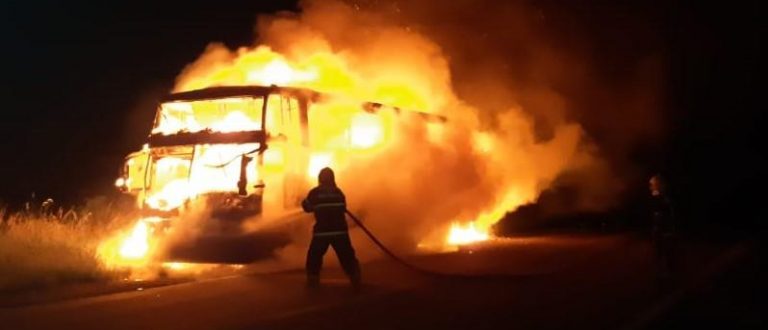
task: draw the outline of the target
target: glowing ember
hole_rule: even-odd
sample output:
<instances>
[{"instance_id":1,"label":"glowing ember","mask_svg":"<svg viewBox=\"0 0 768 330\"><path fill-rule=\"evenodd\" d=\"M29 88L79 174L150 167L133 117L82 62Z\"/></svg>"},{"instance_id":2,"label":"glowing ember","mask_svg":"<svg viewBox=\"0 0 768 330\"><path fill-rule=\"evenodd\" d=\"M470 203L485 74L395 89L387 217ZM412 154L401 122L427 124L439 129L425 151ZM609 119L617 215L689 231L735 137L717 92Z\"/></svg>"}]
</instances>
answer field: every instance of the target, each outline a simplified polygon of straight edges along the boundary
<instances>
[{"instance_id":1,"label":"glowing ember","mask_svg":"<svg viewBox=\"0 0 768 330\"><path fill-rule=\"evenodd\" d=\"M179 271L182 270L187 269L190 265L189 263L177 262L165 262L167 263L163 263L163 267L167 268L171 270Z\"/></svg>"},{"instance_id":2,"label":"glowing ember","mask_svg":"<svg viewBox=\"0 0 768 330\"><path fill-rule=\"evenodd\" d=\"M474 222L471 222L466 225L462 226L458 223L453 223L450 229L450 231L447 239L447 243L451 245L464 245L487 240L491 237L487 233L477 229Z\"/></svg>"}]
</instances>

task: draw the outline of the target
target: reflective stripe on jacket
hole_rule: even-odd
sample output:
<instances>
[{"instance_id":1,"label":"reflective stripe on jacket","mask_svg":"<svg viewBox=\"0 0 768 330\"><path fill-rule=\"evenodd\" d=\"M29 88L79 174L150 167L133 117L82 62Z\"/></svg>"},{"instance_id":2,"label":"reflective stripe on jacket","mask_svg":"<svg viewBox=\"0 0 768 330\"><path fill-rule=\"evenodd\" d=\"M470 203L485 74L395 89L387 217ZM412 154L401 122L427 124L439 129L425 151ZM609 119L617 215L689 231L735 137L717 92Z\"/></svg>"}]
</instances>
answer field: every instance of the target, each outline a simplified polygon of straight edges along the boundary
<instances>
[{"instance_id":1,"label":"reflective stripe on jacket","mask_svg":"<svg viewBox=\"0 0 768 330\"><path fill-rule=\"evenodd\" d=\"M341 190L334 186L318 186L310 191L307 197L303 200L302 205L305 212L314 213L316 221L314 228L315 233L347 232L347 226L344 213L346 208L345 196Z\"/></svg>"}]
</instances>

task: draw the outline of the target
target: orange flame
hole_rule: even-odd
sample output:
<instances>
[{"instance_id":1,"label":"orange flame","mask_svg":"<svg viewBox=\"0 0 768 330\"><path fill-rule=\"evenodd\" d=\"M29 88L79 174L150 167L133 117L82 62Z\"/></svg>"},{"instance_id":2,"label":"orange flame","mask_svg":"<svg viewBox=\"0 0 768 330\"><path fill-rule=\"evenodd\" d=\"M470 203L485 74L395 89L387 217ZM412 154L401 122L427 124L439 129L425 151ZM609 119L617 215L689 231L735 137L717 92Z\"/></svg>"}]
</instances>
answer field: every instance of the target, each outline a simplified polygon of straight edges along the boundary
<instances>
[{"instance_id":1,"label":"orange flame","mask_svg":"<svg viewBox=\"0 0 768 330\"><path fill-rule=\"evenodd\" d=\"M119 252L120 256L126 259L132 260L144 258L147 254L149 250L149 229L146 222L139 220L129 236L121 244Z\"/></svg>"},{"instance_id":2,"label":"orange flame","mask_svg":"<svg viewBox=\"0 0 768 330\"><path fill-rule=\"evenodd\" d=\"M312 125L308 132L307 151L300 160L306 179L314 179L322 167L331 166L357 188L359 194L349 194L350 199L379 200L361 181L371 181L372 190L388 184L383 195L403 199L400 213L387 206L373 205L391 218L406 218L414 208L425 208L419 215L419 236L440 235L440 244L454 246L491 239L490 229L505 213L531 201L565 169L592 160L583 154L580 127L563 119L553 125L551 137L542 142L537 136L533 119L515 102L484 114L454 93L449 61L437 44L418 33L371 18L376 13L366 13L337 2L327 6L317 0L304 8L310 13L292 18L277 17L269 21L258 34L270 44L231 50L221 45L211 45L199 59L187 67L178 78L175 93L217 86L273 85L310 88L328 97L312 105L308 120ZM239 162L231 160L258 148L258 144L245 145L199 145L164 154L157 162L157 175L144 197L149 207L163 211L182 207L186 201L209 192L232 191L239 177ZM152 134L166 134L203 131L234 132L279 128L277 116L261 117L260 108L282 107L282 98L236 98L162 104ZM258 170L253 166L248 166L247 185L250 189L260 180L267 181L288 170L297 157L271 140ZM449 116L448 124L404 119L394 126L394 118L405 112L401 109ZM393 107L373 113L360 111L362 101L378 102ZM494 85L487 93L516 94L510 86ZM283 128L270 132L276 137L295 137L300 133ZM370 175L371 166L361 160L374 160L379 175ZM125 188L140 181L128 178L117 185ZM265 203L279 204L277 200L264 199ZM555 99L552 106L560 106L561 100ZM343 30L343 38L334 34Z\"/></svg>"},{"instance_id":3,"label":"orange flame","mask_svg":"<svg viewBox=\"0 0 768 330\"><path fill-rule=\"evenodd\" d=\"M451 226L450 231L447 238L447 243L450 245L464 245L478 242L487 240L490 238L489 234L476 228L475 223L471 222L464 226L463 226L458 223L453 223Z\"/></svg>"},{"instance_id":4,"label":"orange flame","mask_svg":"<svg viewBox=\"0 0 768 330\"><path fill-rule=\"evenodd\" d=\"M156 218L143 218L138 220L130 230L126 232L121 232L100 244L97 250L97 254L107 268L127 268L145 266L150 262L154 242L152 239L152 230L149 223L159 220Z\"/></svg>"}]
</instances>

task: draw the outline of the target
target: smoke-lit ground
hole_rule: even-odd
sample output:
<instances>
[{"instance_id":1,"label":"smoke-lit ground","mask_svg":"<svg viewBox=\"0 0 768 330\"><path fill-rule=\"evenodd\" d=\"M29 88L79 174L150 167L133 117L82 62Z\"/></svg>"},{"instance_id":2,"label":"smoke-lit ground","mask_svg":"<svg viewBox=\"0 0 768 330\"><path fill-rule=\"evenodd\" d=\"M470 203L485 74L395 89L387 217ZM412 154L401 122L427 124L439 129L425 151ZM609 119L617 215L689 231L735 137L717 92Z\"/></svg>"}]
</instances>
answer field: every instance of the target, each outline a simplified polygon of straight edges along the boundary
<instances>
[{"instance_id":1,"label":"smoke-lit ground","mask_svg":"<svg viewBox=\"0 0 768 330\"><path fill-rule=\"evenodd\" d=\"M408 258L421 267L447 273L474 274L478 277L431 276L413 272L387 258L364 263L365 285L361 293L352 294L340 269L331 265L323 271L323 286L311 295L303 288L304 275L302 271L258 273L185 283L133 282L118 288L81 286L68 290L52 290L15 295L0 295L0 320L14 329L60 328L65 329L102 329L106 318L115 329L182 327L192 329L265 327L270 329L339 328L407 329L437 326L443 329L497 329L500 323L529 328L674 328L694 324L745 327L758 326L766 318L757 307L765 300L764 287L754 244L723 244L685 239L680 241L678 251L681 258L676 274L680 284L667 289L657 281L652 248L648 242L631 235L593 234L571 235L549 235L512 239L501 245L466 252ZM354 241L360 247L368 242Z\"/></svg>"}]
</instances>

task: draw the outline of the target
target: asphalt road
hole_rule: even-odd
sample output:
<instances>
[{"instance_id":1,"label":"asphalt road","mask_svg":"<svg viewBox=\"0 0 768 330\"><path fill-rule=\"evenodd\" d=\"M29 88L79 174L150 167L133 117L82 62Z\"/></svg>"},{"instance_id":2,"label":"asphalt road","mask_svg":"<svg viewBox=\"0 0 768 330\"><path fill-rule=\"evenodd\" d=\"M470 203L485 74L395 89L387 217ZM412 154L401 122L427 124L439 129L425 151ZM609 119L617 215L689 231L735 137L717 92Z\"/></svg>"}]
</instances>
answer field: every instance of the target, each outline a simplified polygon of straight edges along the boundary
<instances>
[{"instance_id":1,"label":"asphalt road","mask_svg":"<svg viewBox=\"0 0 768 330\"><path fill-rule=\"evenodd\" d=\"M512 239L471 251L409 258L411 262L430 269L450 273L472 274L477 276L432 276L413 272L387 259L374 260L363 265L365 285L360 293L353 292L338 269L331 266L323 272L323 286L314 292L305 290L303 273L296 271L273 273L256 273L165 285L129 291L0 308L0 328L7 329L375 329L512 329L584 328L597 329L656 327L660 324L687 324L686 319L677 318L680 305L702 286L715 286L720 275L741 264L750 251L747 245L719 246L688 244L680 247L681 265L676 285L661 287L655 278L652 250L646 241L624 235L550 236ZM757 316L745 325L760 324L764 320Z\"/></svg>"}]
</instances>

